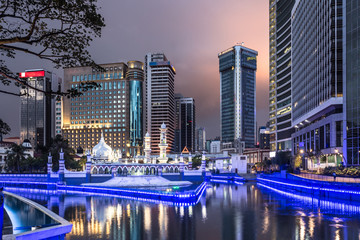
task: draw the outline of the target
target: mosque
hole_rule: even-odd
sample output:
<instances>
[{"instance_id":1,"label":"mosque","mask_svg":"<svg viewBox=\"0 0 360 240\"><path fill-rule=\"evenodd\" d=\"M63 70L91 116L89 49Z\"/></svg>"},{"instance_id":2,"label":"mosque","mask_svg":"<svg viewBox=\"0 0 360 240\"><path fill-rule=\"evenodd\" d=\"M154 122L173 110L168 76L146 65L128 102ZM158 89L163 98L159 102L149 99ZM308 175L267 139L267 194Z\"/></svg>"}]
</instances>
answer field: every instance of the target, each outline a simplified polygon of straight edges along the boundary
<instances>
[{"instance_id":1,"label":"mosque","mask_svg":"<svg viewBox=\"0 0 360 240\"><path fill-rule=\"evenodd\" d=\"M159 144L160 152L159 156L151 156L151 136L147 132L144 138L145 142L144 149L145 155L141 156L140 154L133 159L123 158L121 151L117 150L113 150L105 141L102 133L99 143L94 147L90 153L93 163L97 163L99 164L103 163L107 164L118 163L138 163L142 161L144 163L153 164L158 163L162 164L167 163L168 157L166 151L168 145L166 140L167 128L165 123L163 123L160 128L161 133L160 134L160 142ZM175 162L179 161L178 160L176 155Z\"/></svg>"}]
</instances>

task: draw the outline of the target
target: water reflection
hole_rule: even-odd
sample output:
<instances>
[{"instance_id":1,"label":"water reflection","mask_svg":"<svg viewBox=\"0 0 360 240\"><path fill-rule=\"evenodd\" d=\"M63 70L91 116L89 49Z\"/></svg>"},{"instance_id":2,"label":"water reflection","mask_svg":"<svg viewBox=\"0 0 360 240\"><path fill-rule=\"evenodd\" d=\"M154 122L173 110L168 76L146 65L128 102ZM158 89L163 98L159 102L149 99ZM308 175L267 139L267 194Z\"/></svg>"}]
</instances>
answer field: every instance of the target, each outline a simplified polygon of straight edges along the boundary
<instances>
[{"instance_id":1,"label":"water reflection","mask_svg":"<svg viewBox=\"0 0 360 240\"><path fill-rule=\"evenodd\" d=\"M210 184L197 205L188 207L139 202L117 198L94 196L19 193L25 197L32 199L46 206L66 219L73 223L73 231L67 235L67 239L260 239L359 239L360 233L360 206L353 203L343 203L314 199L308 196L299 195L258 185L246 184L241 186L218 184Z\"/></svg>"}]
</instances>

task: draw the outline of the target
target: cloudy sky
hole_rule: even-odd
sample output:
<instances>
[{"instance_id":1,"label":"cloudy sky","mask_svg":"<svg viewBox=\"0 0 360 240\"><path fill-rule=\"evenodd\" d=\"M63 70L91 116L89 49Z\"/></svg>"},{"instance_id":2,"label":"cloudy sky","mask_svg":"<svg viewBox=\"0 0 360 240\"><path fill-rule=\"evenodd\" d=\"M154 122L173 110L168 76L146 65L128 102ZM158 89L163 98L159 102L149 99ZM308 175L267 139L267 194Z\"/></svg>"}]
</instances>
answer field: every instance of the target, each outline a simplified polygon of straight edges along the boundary
<instances>
[{"instance_id":1,"label":"cloudy sky","mask_svg":"<svg viewBox=\"0 0 360 240\"><path fill-rule=\"evenodd\" d=\"M138 60L143 61L146 53L151 52L164 52L177 70L175 90L187 97L194 97L196 102L196 120L197 126L204 126L207 131L207 138L212 138L220 135L220 108L219 104L220 92L219 88L220 84L217 54L237 43L244 42L246 46L258 51L257 91L257 118L258 126L266 124L268 117L268 0L136 0L103 0L99 2L100 10L105 19L106 24L101 37L94 40L89 50L97 63L108 63L120 61ZM19 136L19 113L20 100L16 97L0 94L0 117L9 123L13 130L10 136ZM52 65L20 54L15 60L10 60L9 64L13 71L18 72L28 69L43 68L55 72L62 78L63 70L53 70ZM16 87L6 87L0 85L1 89L17 91Z\"/></svg>"}]
</instances>

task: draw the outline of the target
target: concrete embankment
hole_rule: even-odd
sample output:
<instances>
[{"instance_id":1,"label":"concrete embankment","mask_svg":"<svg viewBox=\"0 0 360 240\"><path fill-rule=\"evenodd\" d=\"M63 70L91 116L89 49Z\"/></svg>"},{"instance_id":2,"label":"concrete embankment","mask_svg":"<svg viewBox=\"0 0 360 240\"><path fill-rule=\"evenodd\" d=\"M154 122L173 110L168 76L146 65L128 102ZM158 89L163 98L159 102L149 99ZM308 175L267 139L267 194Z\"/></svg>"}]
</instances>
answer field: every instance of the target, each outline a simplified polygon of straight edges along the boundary
<instances>
[{"instance_id":1,"label":"concrete embankment","mask_svg":"<svg viewBox=\"0 0 360 240\"><path fill-rule=\"evenodd\" d=\"M296 178L289 176L289 178L284 178L276 176L268 175L260 175L257 177L257 181L263 184L286 190L296 191L308 194L315 197L326 198L333 198L354 201L360 201L360 185L358 184L340 183L319 181L306 179Z\"/></svg>"}]
</instances>

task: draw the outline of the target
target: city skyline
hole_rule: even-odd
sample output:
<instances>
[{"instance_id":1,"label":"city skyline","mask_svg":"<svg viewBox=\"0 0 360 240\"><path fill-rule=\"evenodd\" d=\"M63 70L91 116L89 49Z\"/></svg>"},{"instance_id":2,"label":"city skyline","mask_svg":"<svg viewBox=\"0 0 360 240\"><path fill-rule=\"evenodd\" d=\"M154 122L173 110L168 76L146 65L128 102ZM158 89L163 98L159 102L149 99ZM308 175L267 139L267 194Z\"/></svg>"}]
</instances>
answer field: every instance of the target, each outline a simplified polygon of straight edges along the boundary
<instances>
[{"instance_id":1,"label":"city skyline","mask_svg":"<svg viewBox=\"0 0 360 240\"><path fill-rule=\"evenodd\" d=\"M204 8L203 0L191 4L191 8L187 8L188 4L184 2L162 4L162 0L150 3L144 2L138 4L131 2L120 3L108 2L102 2L102 8L101 12L105 17L106 25L101 38L95 40L89 49L97 63L105 63L132 60L144 61L145 54L149 52L164 52L176 68L177 74L175 82L175 91L194 98L198 106L197 117L197 126L204 126L207 130L207 138L213 138L220 135L220 96L219 92L220 84L220 77L218 71L218 61L217 54L224 49L239 42L245 42L245 46L259 50L257 78L257 118L258 126L265 125L268 119L268 26L267 22L268 6L267 0L255 3L248 1L231 1L229 5L224 6L220 3L215 3ZM0 107L9 113L2 118L12 126L13 131L9 136L19 136L18 129L19 101L17 97L0 95ZM19 72L24 69L41 68L55 72L59 77L63 77L63 69L53 69L51 65L36 58L29 58L19 61L22 57L18 57L16 62L11 60L10 65L14 71ZM232 21L241 22L251 18L259 19L250 25L240 25L236 32L230 25ZM135 7L140 7L142 14L137 20L125 16L135 12ZM212 18L211 16L220 12L224 12L232 18ZM144 20L149 18L150 13L154 13L151 17L153 23L143 25ZM200 10L208 13L199 18L197 14ZM121 15L115 13L120 7L125 14ZM207 91L200 91L205 85ZM192 84L193 88L188 88L187 84ZM118 25L119 21L123 23L123 27ZM130 29L126 23L132 24ZM12 91L18 91L13 86ZM5 102L12 101L11 105ZM168 18L167 22L162 20ZM156 7L161 5L161 9Z\"/></svg>"}]
</instances>

